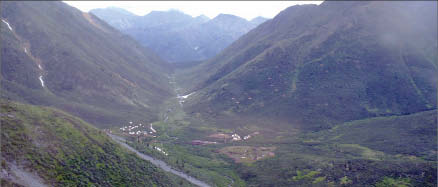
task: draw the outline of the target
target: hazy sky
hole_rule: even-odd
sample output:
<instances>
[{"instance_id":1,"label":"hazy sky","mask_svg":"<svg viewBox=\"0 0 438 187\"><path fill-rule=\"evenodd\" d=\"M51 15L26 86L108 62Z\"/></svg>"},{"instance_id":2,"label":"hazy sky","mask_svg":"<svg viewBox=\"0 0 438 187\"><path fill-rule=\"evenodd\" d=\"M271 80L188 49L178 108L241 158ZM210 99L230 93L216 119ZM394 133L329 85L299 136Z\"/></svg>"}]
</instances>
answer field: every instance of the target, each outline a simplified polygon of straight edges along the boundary
<instances>
[{"instance_id":1,"label":"hazy sky","mask_svg":"<svg viewBox=\"0 0 438 187\"><path fill-rule=\"evenodd\" d=\"M119 7L141 16L146 14L153 10L165 11L171 9L177 9L186 13L192 16L198 16L203 14L211 18L213 18L220 13L233 14L245 18L249 20L260 15L267 18L272 18L282 10L290 6L300 4L319 4L323 1L64 1L64 2L81 10L87 12L92 9L99 8L104 8L112 6Z\"/></svg>"}]
</instances>

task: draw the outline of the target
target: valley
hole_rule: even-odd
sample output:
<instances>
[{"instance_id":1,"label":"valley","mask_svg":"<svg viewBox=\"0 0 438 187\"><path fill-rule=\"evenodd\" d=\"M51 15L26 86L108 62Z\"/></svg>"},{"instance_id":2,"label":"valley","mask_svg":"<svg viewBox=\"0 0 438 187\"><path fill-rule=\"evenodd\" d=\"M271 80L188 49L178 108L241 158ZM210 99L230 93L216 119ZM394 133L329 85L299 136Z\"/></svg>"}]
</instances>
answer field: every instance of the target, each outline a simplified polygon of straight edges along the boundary
<instances>
[{"instance_id":1,"label":"valley","mask_svg":"<svg viewBox=\"0 0 438 187\"><path fill-rule=\"evenodd\" d=\"M196 92L182 97L184 88L179 83L186 78L177 77L183 75L178 72L168 77L175 91L173 97L166 101L159 121L152 123L155 130L154 136L132 135L125 135L129 145L141 152L163 161L175 168L201 180L206 181L209 185L218 186L278 185L282 186L315 184L324 185L348 185L359 186L369 184L371 180L376 184L383 181L379 181L377 176L386 175L388 180L393 179L394 173L410 173L409 184L420 184L424 180L413 174L419 172L432 178L436 175L434 152L428 152L436 145L433 141L422 142L422 147L426 146L425 142L431 145L423 152L412 152L418 148L413 147L409 148L405 146L414 142L418 138L407 136L401 138L398 134L409 134L409 128L404 125L415 124L423 124L418 127L410 127L417 130L432 127L436 122L436 110L403 116L392 116L360 120L338 125L330 129L313 133L299 133L292 129L279 129L274 131L269 128L247 126L236 128L228 128L218 127L201 118L196 114L187 114L184 110L184 102L190 102L191 96L196 96ZM371 123L388 124L385 130L367 125ZM387 136L386 141L392 146L384 147L385 143L378 143L374 140ZM402 167L403 171L391 170L395 165ZM434 132L427 139L434 140ZM114 127L113 133L122 133ZM393 132L380 135L375 132ZM290 168L297 168L294 173ZM406 129L403 133L398 129ZM153 148L160 147L160 151ZM169 154L162 154L161 150ZM355 132L354 127L360 131Z\"/></svg>"},{"instance_id":2,"label":"valley","mask_svg":"<svg viewBox=\"0 0 438 187\"><path fill-rule=\"evenodd\" d=\"M231 14L219 13L213 18L189 15L178 10L156 11L140 16L116 7L80 10L64 2L8 2L1 2L1 72L0 76L1 168L1 186L208 186L227 187L265 186L437 186L438 124L437 94L438 86L438 19L437 2L324 1L320 4L294 5L284 9L271 19L260 17L245 19Z\"/></svg>"}]
</instances>

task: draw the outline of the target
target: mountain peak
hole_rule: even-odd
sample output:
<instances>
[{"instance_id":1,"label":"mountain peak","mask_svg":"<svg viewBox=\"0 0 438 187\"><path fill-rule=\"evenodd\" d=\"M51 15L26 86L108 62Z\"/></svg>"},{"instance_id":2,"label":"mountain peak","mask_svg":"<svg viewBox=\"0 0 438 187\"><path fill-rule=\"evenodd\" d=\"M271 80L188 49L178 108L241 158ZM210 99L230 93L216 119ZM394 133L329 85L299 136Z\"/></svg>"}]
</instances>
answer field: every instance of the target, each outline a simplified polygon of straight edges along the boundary
<instances>
[{"instance_id":1,"label":"mountain peak","mask_svg":"<svg viewBox=\"0 0 438 187\"><path fill-rule=\"evenodd\" d=\"M185 13L180 10L176 9L170 9L166 11L152 11L149 13L145 15L145 17L148 16L176 16L193 17Z\"/></svg>"},{"instance_id":2,"label":"mountain peak","mask_svg":"<svg viewBox=\"0 0 438 187\"><path fill-rule=\"evenodd\" d=\"M230 14L227 14L222 13L218 14L215 18L212 19L243 19L245 18L241 18L241 17Z\"/></svg>"},{"instance_id":3,"label":"mountain peak","mask_svg":"<svg viewBox=\"0 0 438 187\"><path fill-rule=\"evenodd\" d=\"M248 22L247 20L241 17L229 14L225 14L221 13L212 19L211 22L223 24L237 23L241 23Z\"/></svg>"},{"instance_id":4,"label":"mountain peak","mask_svg":"<svg viewBox=\"0 0 438 187\"><path fill-rule=\"evenodd\" d=\"M257 25L262 23L268 20L269 19L261 16L257 16L259 17L256 17L250 20L251 23L256 24L257 24Z\"/></svg>"},{"instance_id":5,"label":"mountain peak","mask_svg":"<svg viewBox=\"0 0 438 187\"><path fill-rule=\"evenodd\" d=\"M194 18L203 22L206 22L210 20L210 18L202 14L203 15L200 15L196 17Z\"/></svg>"},{"instance_id":6,"label":"mountain peak","mask_svg":"<svg viewBox=\"0 0 438 187\"><path fill-rule=\"evenodd\" d=\"M92 14L101 13L111 13L116 15L125 16L136 16L136 15L129 11L122 8L117 7L113 6L109 6L111 7L103 8L99 8L90 10L89 13L94 13Z\"/></svg>"}]
</instances>

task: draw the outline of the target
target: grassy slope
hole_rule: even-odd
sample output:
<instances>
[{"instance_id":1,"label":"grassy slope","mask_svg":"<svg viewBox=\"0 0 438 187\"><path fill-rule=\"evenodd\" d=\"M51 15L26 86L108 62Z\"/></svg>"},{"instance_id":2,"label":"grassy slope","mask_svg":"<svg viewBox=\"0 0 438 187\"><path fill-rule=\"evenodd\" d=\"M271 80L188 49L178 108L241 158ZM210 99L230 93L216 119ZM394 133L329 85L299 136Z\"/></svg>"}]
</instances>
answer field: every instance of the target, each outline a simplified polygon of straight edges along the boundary
<instances>
[{"instance_id":1,"label":"grassy slope","mask_svg":"<svg viewBox=\"0 0 438 187\"><path fill-rule=\"evenodd\" d=\"M263 160L252 165L242 165L239 170L242 178L246 180L249 184L285 186L296 185L311 185L317 183L321 185L330 185L339 186L343 183L356 186L367 186L384 182L386 177L393 179L407 179L410 185L417 186L436 186L437 130L437 111L433 110L409 115L372 118L350 122L338 125L328 130L306 134L281 140L274 158Z\"/></svg>"},{"instance_id":2,"label":"grassy slope","mask_svg":"<svg viewBox=\"0 0 438 187\"><path fill-rule=\"evenodd\" d=\"M96 129L83 121L64 112L55 109L22 104L14 102L8 102L1 100L1 123L2 127L1 142L2 169L9 170L9 164L14 162L30 171L38 174L48 184L58 186L81 186L88 185L111 186L171 186L188 185L187 182L163 172L151 164L138 158L135 154L129 153L115 143L103 132Z\"/></svg>"},{"instance_id":3,"label":"grassy slope","mask_svg":"<svg viewBox=\"0 0 438 187\"><path fill-rule=\"evenodd\" d=\"M436 26L436 15L436 6L418 3L376 2L326 2L318 6L296 6L288 8L275 17L243 36L220 54L196 67L194 71L186 71L179 80L197 85L192 89L198 92L186 103L186 109L190 112L199 113L209 120L218 120L217 125L230 124L238 125L246 122L241 120L242 115L254 116L256 124L258 116L270 118L274 123L259 125L271 127L282 124L308 130L321 130L346 121L378 116L407 114L436 108L436 98L437 66L434 60L438 57L432 49L436 49ZM394 33L391 39L386 39L388 33ZM414 38L425 37L419 41ZM400 18L407 21L401 23ZM385 11L391 8L395 11Z\"/></svg>"},{"instance_id":4,"label":"grassy slope","mask_svg":"<svg viewBox=\"0 0 438 187\"><path fill-rule=\"evenodd\" d=\"M1 2L2 19L8 21L13 30L9 30L5 23L1 22L2 42L1 69L2 97L7 97L33 104L55 106L78 116L98 126L105 126L118 125L128 120L156 120L157 109L163 100L170 96L170 91L166 75L170 70L166 63L132 39L122 34L94 16L86 14L61 2ZM42 74L46 87L42 88L38 78ZM44 70L39 70L37 64L41 65ZM27 52L23 51L26 46Z\"/></svg>"},{"instance_id":5,"label":"grassy slope","mask_svg":"<svg viewBox=\"0 0 438 187\"><path fill-rule=\"evenodd\" d=\"M398 154L415 156L427 160L436 160L437 136L437 110L433 110L404 116L399 116L381 117L361 120L350 122L335 126L335 127L329 130L316 133L307 138L313 137L312 141L317 141L335 144L357 144L376 150L395 155Z\"/></svg>"}]
</instances>

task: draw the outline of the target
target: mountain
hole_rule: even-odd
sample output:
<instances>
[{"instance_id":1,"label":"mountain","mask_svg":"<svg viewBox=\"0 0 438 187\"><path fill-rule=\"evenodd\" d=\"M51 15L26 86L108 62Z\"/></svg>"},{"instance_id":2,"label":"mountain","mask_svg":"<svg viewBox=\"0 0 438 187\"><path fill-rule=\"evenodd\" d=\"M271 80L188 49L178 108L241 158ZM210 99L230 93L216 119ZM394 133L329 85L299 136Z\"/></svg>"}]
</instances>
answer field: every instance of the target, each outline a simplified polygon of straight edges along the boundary
<instances>
[{"instance_id":1,"label":"mountain","mask_svg":"<svg viewBox=\"0 0 438 187\"><path fill-rule=\"evenodd\" d=\"M192 140L209 140L213 137L225 138L227 134L238 138L234 141L219 143L200 150L212 150L207 158L216 159L215 151L225 153L232 161L240 178L249 186L436 186L437 126L438 45L437 40L437 2L326 1L319 5L303 5L289 7L272 19L265 22L241 37L215 57L190 68L178 69L175 74L176 85L182 89L184 111L193 121L184 134L193 133ZM272 153L262 152L257 153L257 149L275 149ZM246 136L243 140L235 135ZM275 155L269 158L262 158L267 155Z\"/></svg>"},{"instance_id":2,"label":"mountain","mask_svg":"<svg viewBox=\"0 0 438 187\"><path fill-rule=\"evenodd\" d=\"M85 122L62 111L47 107L41 107L0 100L1 111L0 118L2 126L1 137L1 186L120 186L175 186L188 185L188 183L157 168L150 163L140 159L134 154L121 147L103 132L93 127Z\"/></svg>"},{"instance_id":3,"label":"mountain","mask_svg":"<svg viewBox=\"0 0 438 187\"><path fill-rule=\"evenodd\" d=\"M223 127L235 127L250 124L266 128L282 127L295 129L316 131L330 128L334 125L348 121L380 116L395 115L403 115L437 108L438 59L437 48L437 2L328 2L318 5L310 5L292 6L278 14L274 19L267 21L240 38L218 55L196 67L180 80L196 86L186 90L187 94L195 92L184 104L186 111L202 118L216 121L216 125Z\"/></svg>"},{"instance_id":4,"label":"mountain","mask_svg":"<svg viewBox=\"0 0 438 187\"><path fill-rule=\"evenodd\" d=\"M127 29L135 26L133 24L134 19L133 19L136 15L130 12L120 8L114 7L109 7L105 9L94 9L92 14L99 15L99 19L100 18L104 20L107 20L108 24L109 24L119 30Z\"/></svg>"},{"instance_id":5,"label":"mountain","mask_svg":"<svg viewBox=\"0 0 438 187\"><path fill-rule=\"evenodd\" d=\"M172 30L182 26L190 25L191 24L195 24L196 21L205 21L201 18L202 19L195 19L191 16L184 13L178 10L170 10L168 11L152 11L148 14L138 18L140 18L138 23L136 23L136 28L160 28L164 30L168 30L168 29ZM93 10L89 12L93 13Z\"/></svg>"},{"instance_id":6,"label":"mountain","mask_svg":"<svg viewBox=\"0 0 438 187\"><path fill-rule=\"evenodd\" d=\"M250 19L250 22L256 25L258 25L268 20L269 19L259 16L255 18L254 17L251 21Z\"/></svg>"},{"instance_id":7,"label":"mountain","mask_svg":"<svg viewBox=\"0 0 438 187\"><path fill-rule=\"evenodd\" d=\"M1 7L1 43L1 81L2 97L33 104L53 106L64 110L80 117L91 123L100 127L119 125L128 121L156 121L159 108L163 101L172 95L168 82L167 75L170 71L169 65L149 50L145 48L129 37L121 33L91 14L82 12L61 2L2 2Z\"/></svg>"},{"instance_id":8,"label":"mountain","mask_svg":"<svg viewBox=\"0 0 438 187\"><path fill-rule=\"evenodd\" d=\"M220 14L216 17L211 19L203 15L197 17L193 17L177 10L163 11L153 11L144 16L130 16L129 19L119 13L118 9L104 8L106 9L93 9L90 12L121 31L131 36L144 45L151 48L164 59L170 62L180 62L204 60L217 54L223 49L244 34L266 20L266 18L259 17L249 21L234 15ZM125 20L132 20L129 24L124 23ZM132 25L126 28L124 25Z\"/></svg>"}]
</instances>

